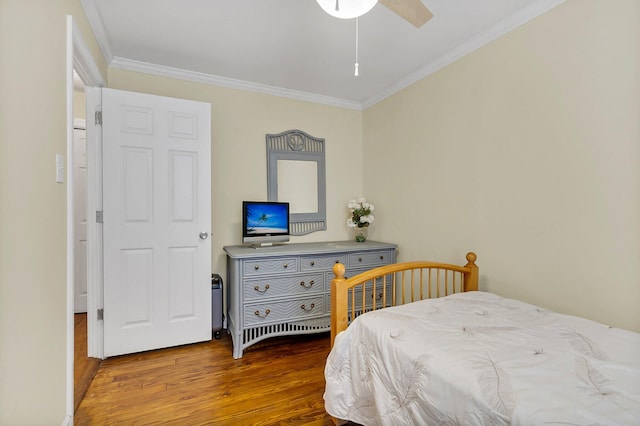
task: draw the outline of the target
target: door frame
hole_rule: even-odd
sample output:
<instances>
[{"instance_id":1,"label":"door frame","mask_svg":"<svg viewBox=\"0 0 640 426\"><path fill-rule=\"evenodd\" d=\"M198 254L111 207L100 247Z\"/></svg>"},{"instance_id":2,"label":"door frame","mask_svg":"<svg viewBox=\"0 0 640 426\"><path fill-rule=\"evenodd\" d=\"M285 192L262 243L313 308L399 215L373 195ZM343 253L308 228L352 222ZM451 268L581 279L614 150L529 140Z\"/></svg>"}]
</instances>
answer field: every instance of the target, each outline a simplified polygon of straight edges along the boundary
<instances>
[{"instance_id":1,"label":"door frame","mask_svg":"<svg viewBox=\"0 0 640 426\"><path fill-rule=\"evenodd\" d=\"M75 131L80 130L85 130L85 159L86 157L86 119L82 119L73 117L74 135L73 154L74 166L77 159L76 148ZM75 272L74 273L74 313L78 313L78 308L76 303L77 291L77 278ZM73 209L75 215L76 209L76 201L78 200L76 188L74 182L74 192ZM78 260L76 251L74 246L74 263ZM84 257L86 258L88 250L85 243ZM75 228L77 224L76 218L74 216L74 234L75 232ZM82 201L85 206L85 212L86 210L86 193L84 199ZM76 244L75 233L74 235L74 244ZM86 221L89 218L85 215ZM74 178L76 177L74 171ZM74 110L75 108L75 102L74 104ZM76 265L74 265L74 271ZM86 161L85 166L86 168ZM86 238L86 231L85 236Z\"/></svg>"},{"instance_id":2,"label":"door frame","mask_svg":"<svg viewBox=\"0 0 640 426\"><path fill-rule=\"evenodd\" d=\"M86 201L87 209L87 343L87 353L89 357L104 359L103 340L103 322L98 319L98 309L103 308L103 234L102 223L97 222L95 212L102 211L102 149L101 126L97 125L95 119L96 113L101 111L101 89L104 85L89 87L85 87L86 134L87 150L87 197Z\"/></svg>"},{"instance_id":3,"label":"door frame","mask_svg":"<svg viewBox=\"0 0 640 426\"><path fill-rule=\"evenodd\" d=\"M73 74L74 68L89 91L91 87L91 93L86 92L87 136L87 143L90 144L90 137L95 137L95 126L91 120L99 102L95 95L96 88L105 86L105 80L92 54L72 16L67 14L66 21L66 89L67 139L66 155L67 159L66 178L67 215L66 220L67 231L66 236L66 284L67 289L66 296L67 325L66 342L66 415L62 425L73 425L74 405L74 262L73 197L73 91ZM101 252L99 257L94 253L89 253L88 266L89 275L87 284L88 300L88 309L93 309L96 303L95 298L101 284L93 282L96 276L96 265L102 265ZM87 185L88 194L87 201L87 212L95 211L95 180ZM101 234L99 245L96 237L98 233L94 226L87 236L87 247L91 246L101 248ZM97 317L92 326L92 321L88 322L89 336L94 336L94 351L99 345L96 339ZM96 164L96 158L89 158L88 152L87 161L87 168L97 173L101 164ZM97 356L92 354L91 341L88 348L90 356ZM93 220L88 220L88 224L94 222Z\"/></svg>"}]
</instances>

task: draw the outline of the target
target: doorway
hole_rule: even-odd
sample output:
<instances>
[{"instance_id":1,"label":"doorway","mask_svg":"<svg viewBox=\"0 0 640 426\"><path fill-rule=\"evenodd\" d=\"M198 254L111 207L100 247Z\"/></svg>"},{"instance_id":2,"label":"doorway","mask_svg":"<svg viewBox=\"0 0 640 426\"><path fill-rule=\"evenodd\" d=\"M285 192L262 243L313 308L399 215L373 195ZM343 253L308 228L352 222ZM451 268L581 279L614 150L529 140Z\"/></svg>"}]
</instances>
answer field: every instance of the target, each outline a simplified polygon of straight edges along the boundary
<instances>
[{"instance_id":1,"label":"doorway","mask_svg":"<svg viewBox=\"0 0 640 426\"><path fill-rule=\"evenodd\" d=\"M73 273L74 289L73 309L74 315L74 411L76 411L100 365L101 359L88 356L87 299L87 217L87 178L85 88L84 83L74 69L73 100L74 127L73 132L73 184L74 188L73 199L74 247L74 269Z\"/></svg>"},{"instance_id":2,"label":"doorway","mask_svg":"<svg viewBox=\"0 0 640 426\"><path fill-rule=\"evenodd\" d=\"M69 17L68 36L71 41L68 72L67 207L67 292L69 328L67 343L69 412L73 414L74 306L74 275L76 268L75 247L78 243L73 201L75 192L81 191L86 194L87 205L85 209L87 279L86 334L87 356L103 359L110 347L109 355L136 352L211 339L210 261L211 204L210 104L201 102L101 88L104 84L98 70L95 79L83 77L83 62L96 69L93 59ZM73 94L72 73L74 68L85 85L86 147L86 188L76 182L73 149ZM103 194L108 206L103 217Z\"/></svg>"},{"instance_id":3,"label":"doorway","mask_svg":"<svg viewBox=\"0 0 640 426\"><path fill-rule=\"evenodd\" d=\"M105 86L105 80L71 15L67 15L67 145L67 171L66 175L67 195L67 305L66 378L66 421L62 424L69 425L73 424L73 414L75 410L75 357L76 353L75 344L75 305L74 301L75 287L75 255L74 251L75 243L74 204L73 200L74 188L73 154L74 112L74 72L78 75L77 80L81 80L84 84L85 90L85 103L83 107L75 106L79 113L84 112L85 117L93 117L93 113L99 100L95 100L95 94L89 95L95 88ZM78 340L83 341L83 348L87 348L88 352L84 354L78 354L88 359L85 355L97 356L93 342L97 339L96 332L92 330L86 320L86 312L83 319L85 327ZM92 263L95 257L88 248L88 266L89 274L87 284L87 312L96 312L95 305L91 294L92 280L102 271L94 271L95 267ZM96 231L88 220L87 239L95 239ZM95 203L95 195L85 189L87 196L87 203L92 207ZM91 169L92 159L88 157L87 168L88 173L96 173Z\"/></svg>"}]
</instances>

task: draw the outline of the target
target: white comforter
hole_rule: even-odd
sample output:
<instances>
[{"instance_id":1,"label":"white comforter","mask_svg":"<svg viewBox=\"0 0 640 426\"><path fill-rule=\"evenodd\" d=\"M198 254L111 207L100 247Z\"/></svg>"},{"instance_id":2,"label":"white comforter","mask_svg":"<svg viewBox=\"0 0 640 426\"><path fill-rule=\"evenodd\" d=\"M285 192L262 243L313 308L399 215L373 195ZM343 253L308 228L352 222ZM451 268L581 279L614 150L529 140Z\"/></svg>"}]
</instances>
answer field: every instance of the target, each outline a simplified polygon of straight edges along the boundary
<instances>
[{"instance_id":1,"label":"white comforter","mask_svg":"<svg viewBox=\"0 0 640 426\"><path fill-rule=\"evenodd\" d=\"M326 410L332 416L366 425L543 425L640 425L640 334L613 328L581 318L554 313L528 304L482 292L468 292L376 311L358 317L347 330L338 335L325 367L326 388L324 397Z\"/></svg>"}]
</instances>

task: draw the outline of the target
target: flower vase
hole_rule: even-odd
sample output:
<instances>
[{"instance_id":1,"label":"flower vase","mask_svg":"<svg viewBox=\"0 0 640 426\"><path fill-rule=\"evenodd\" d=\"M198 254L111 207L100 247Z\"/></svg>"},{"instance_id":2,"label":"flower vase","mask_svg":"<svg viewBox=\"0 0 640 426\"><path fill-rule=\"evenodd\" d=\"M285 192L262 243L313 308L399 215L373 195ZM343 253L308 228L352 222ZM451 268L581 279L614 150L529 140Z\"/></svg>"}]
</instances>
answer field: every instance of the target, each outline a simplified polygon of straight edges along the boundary
<instances>
[{"instance_id":1,"label":"flower vase","mask_svg":"<svg viewBox=\"0 0 640 426\"><path fill-rule=\"evenodd\" d=\"M357 227L353 228L353 232L354 230L355 238L356 242L365 242L367 238L368 234L368 227Z\"/></svg>"}]
</instances>

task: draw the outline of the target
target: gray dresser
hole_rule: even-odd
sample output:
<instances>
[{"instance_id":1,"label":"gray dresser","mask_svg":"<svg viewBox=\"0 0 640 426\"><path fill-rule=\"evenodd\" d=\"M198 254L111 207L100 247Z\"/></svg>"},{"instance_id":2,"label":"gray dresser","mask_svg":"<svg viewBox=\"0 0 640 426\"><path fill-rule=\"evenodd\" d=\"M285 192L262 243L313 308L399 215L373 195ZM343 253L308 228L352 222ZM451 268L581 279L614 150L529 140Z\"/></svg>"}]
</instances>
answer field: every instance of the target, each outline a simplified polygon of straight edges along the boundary
<instances>
[{"instance_id":1,"label":"gray dresser","mask_svg":"<svg viewBox=\"0 0 640 426\"><path fill-rule=\"evenodd\" d=\"M345 265L347 277L375 267L395 262L396 244L368 241L361 243L349 241L279 244L271 247L229 246L224 247L227 257L227 274L229 298L228 313L228 327L233 339L233 358L241 358L244 349L268 337L296 334L316 333L330 330L330 284L333 277L332 267L338 262Z\"/></svg>"}]
</instances>

